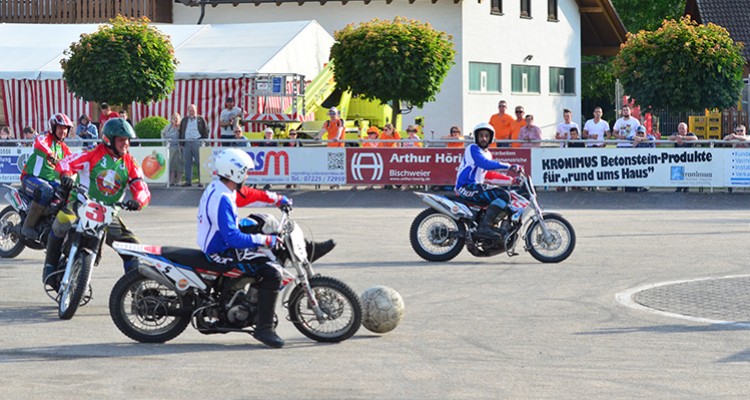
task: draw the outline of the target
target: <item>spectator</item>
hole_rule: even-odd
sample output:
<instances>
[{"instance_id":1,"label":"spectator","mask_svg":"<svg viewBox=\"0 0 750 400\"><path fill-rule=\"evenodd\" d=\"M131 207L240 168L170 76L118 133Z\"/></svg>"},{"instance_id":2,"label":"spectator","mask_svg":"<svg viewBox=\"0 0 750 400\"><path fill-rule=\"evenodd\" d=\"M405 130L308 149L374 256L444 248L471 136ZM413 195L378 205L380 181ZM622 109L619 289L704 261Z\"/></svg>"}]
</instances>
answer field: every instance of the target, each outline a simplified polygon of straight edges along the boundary
<instances>
[{"instance_id":1,"label":"spectator","mask_svg":"<svg viewBox=\"0 0 750 400\"><path fill-rule=\"evenodd\" d=\"M618 139L622 141L630 140L628 138L635 135L636 129L640 126L640 122L631 116L631 110L629 105L623 104L621 110L622 118L617 119L613 127L612 134L614 135L614 139ZM629 142L619 142L616 146L621 148L626 147L632 147L632 143L628 141Z\"/></svg>"},{"instance_id":2,"label":"spectator","mask_svg":"<svg viewBox=\"0 0 750 400\"><path fill-rule=\"evenodd\" d=\"M367 148L372 148L379 147L378 138L380 134L380 131L377 126L370 126L367 131L367 138L362 142L362 147Z\"/></svg>"},{"instance_id":3,"label":"spectator","mask_svg":"<svg viewBox=\"0 0 750 400\"><path fill-rule=\"evenodd\" d=\"M179 141L180 135L181 115L175 111L170 118L170 122L161 132L161 136L169 150L169 176L168 181L170 186L176 186L180 184L182 180L184 171L184 165L181 146Z\"/></svg>"},{"instance_id":4,"label":"spectator","mask_svg":"<svg viewBox=\"0 0 750 400\"><path fill-rule=\"evenodd\" d=\"M465 144L464 139L460 127L456 126L451 126L449 135L441 137L442 140L451 140L446 145L446 147L451 148L464 148Z\"/></svg>"},{"instance_id":5,"label":"spectator","mask_svg":"<svg viewBox=\"0 0 750 400\"><path fill-rule=\"evenodd\" d=\"M273 141L274 133L273 129L269 127L267 127L264 131L264 140L260 142L257 143L257 146L262 147L274 147L278 146L277 142Z\"/></svg>"},{"instance_id":6,"label":"spectator","mask_svg":"<svg viewBox=\"0 0 750 400\"><path fill-rule=\"evenodd\" d=\"M489 147L510 147L510 143L499 143L498 140L507 140L511 139L511 127L513 123L513 117L507 114L506 115L507 103L505 100L500 100L498 104L498 113L492 115L488 123L492 125L495 131L495 139Z\"/></svg>"},{"instance_id":7,"label":"spectator","mask_svg":"<svg viewBox=\"0 0 750 400\"><path fill-rule=\"evenodd\" d=\"M121 116L118 113L110 110L109 103L103 102L100 107L101 111L99 119L99 127L103 127L108 120L112 118L117 118Z\"/></svg>"},{"instance_id":8,"label":"spectator","mask_svg":"<svg viewBox=\"0 0 750 400\"><path fill-rule=\"evenodd\" d=\"M521 128L519 134L519 138L522 142L522 147L540 147L541 143L537 141L541 140L542 133L540 128L534 125L534 116L530 114L525 116L526 125Z\"/></svg>"},{"instance_id":9,"label":"spectator","mask_svg":"<svg viewBox=\"0 0 750 400\"><path fill-rule=\"evenodd\" d=\"M29 126L25 126L22 131L25 142L23 144L24 147L33 147L34 141L38 135L36 131L33 127Z\"/></svg>"},{"instance_id":10,"label":"spectator","mask_svg":"<svg viewBox=\"0 0 750 400\"><path fill-rule=\"evenodd\" d=\"M417 136L418 131L416 125L409 125L406 131L408 135L403 141L402 146L405 147L423 147L422 140L421 138Z\"/></svg>"},{"instance_id":11,"label":"spectator","mask_svg":"<svg viewBox=\"0 0 750 400\"><path fill-rule=\"evenodd\" d=\"M568 143L568 147L573 148L584 148L585 144L581 139L578 129L576 126L572 126L569 131L568 138L571 142Z\"/></svg>"},{"instance_id":12,"label":"spectator","mask_svg":"<svg viewBox=\"0 0 750 400\"><path fill-rule=\"evenodd\" d=\"M220 114L220 139L225 140L230 140L235 138L234 132L234 128L240 126L240 120L244 113L239 107L235 106L235 101L233 97L227 97L225 100L225 105ZM231 142L223 145L232 146Z\"/></svg>"},{"instance_id":13,"label":"spectator","mask_svg":"<svg viewBox=\"0 0 750 400\"><path fill-rule=\"evenodd\" d=\"M87 147L93 143L94 145L98 139L98 130L96 125L92 124L90 119L85 113L79 116L75 134L74 138L81 141L80 146ZM93 140L93 142L86 141L88 140Z\"/></svg>"},{"instance_id":14,"label":"spectator","mask_svg":"<svg viewBox=\"0 0 750 400\"><path fill-rule=\"evenodd\" d=\"M587 143L587 147L593 147L598 148L607 146L603 141L610 136L609 124L605 121L601 119L603 112L602 108L597 106L594 110L593 115L593 119L586 121L583 131L582 138L589 140L596 140L596 142Z\"/></svg>"},{"instance_id":15,"label":"spectator","mask_svg":"<svg viewBox=\"0 0 750 400\"><path fill-rule=\"evenodd\" d=\"M122 118L132 127L134 127L134 125L131 119L130 120L128 114L127 110L121 110L119 114L120 114L120 118Z\"/></svg>"},{"instance_id":16,"label":"spectator","mask_svg":"<svg viewBox=\"0 0 750 400\"><path fill-rule=\"evenodd\" d=\"M378 147L386 148L390 148L401 147L400 140L402 139L398 131L397 132L392 124L388 123L384 127L382 132L379 137L380 142Z\"/></svg>"},{"instance_id":17,"label":"spectator","mask_svg":"<svg viewBox=\"0 0 750 400\"><path fill-rule=\"evenodd\" d=\"M570 136L570 131L572 127L575 127L578 132L579 126L576 122L572 122L572 112L568 109L564 109L563 114L564 122L558 124L555 137L558 140L562 140L567 142L560 142L560 148L564 148L568 145L567 141L571 139Z\"/></svg>"},{"instance_id":18,"label":"spectator","mask_svg":"<svg viewBox=\"0 0 750 400\"><path fill-rule=\"evenodd\" d=\"M233 137L232 137L235 141L225 145L231 146L238 147L251 147L251 143L244 135L241 127L238 125L233 128Z\"/></svg>"},{"instance_id":19,"label":"spectator","mask_svg":"<svg viewBox=\"0 0 750 400\"><path fill-rule=\"evenodd\" d=\"M9 141L12 135L11 136L11 131L9 127L5 126L1 128L0 129L0 147L10 147L15 146L17 145Z\"/></svg>"},{"instance_id":20,"label":"spectator","mask_svg":"<svg viewBox=\"0 0 750 400\"><path fill-rule=\"evenodd\" d=\"M744 142L740 144L735 144L734 147L748 147L747 143L748 139L746 132L746 127L743 125L739 125L735 128L734 133L728 135L724 137L724 140L727 141Z\"/></svg>"},{"instance_id":21,"label":"spectator","mask_svg":"<svg viewBox=\"0 0 750 400\"><path fill-rule=\"evenodd\" d=\"M200 162L199 149L201 145L201 140L208 138L208 125L204 117L197 114L197 106L191 103L188 107L187 117L183 118L180 124L179 139L182 146L182 152L184 163L184 172L186 180L183 186L188 187L192 186L193 166L197 167L200 172ZM202 187L200 180L200 176L198 176L198 187Z\"/></svg>"},{"instance_id":22,"label":"spectator","mask_svg":"<svg viewBox=\"0 0 750 400\"><path fill-rule=\"evenodd\" d=\"M678 131L669 136L668 140L675 142L674 147L677 148L686 148L694 146L694 141L698 139L694 132L688 132L688 125L681 121L678 125ZM688 187L677 187L675 192L688 192Z\"/></svg>"},{"instance_id":23,"label":"spectator","mask_svg":"<svg viewBox=\"0 0 750 400\"><path fill-rule=\"evenodd\" d=\"M320 141L324 133L327 133L328 147L344 147L345 131L344 121L341 120L338 110L334 107L331 107L328 112L329 120L325 122L315 138Z\"/></svg>"},{"instance_id":24,"label":"spectator","mask_svg":"<svg viewBox=\"0 0 750 400\"><path fill-rule=\"evenodd\" d=\"M517 141L519 137L520 130L525 124L525 118L524 116L525 112L524 107L520 106L516 106L515 111L515 116L516 118L511 125L511 139L516 140L516 142L511 143L511 147L517 148L521 147L521 143Z\"/></svg>"},{"instance_id":25,"label":"spectator","mask_svg":"<svg viewBox=\"0 0 750 400\"><path fill-rule=\"evenodd\" d=\"M627 140L631 141L632 147L641 148L655 148L655 138L652 134L647 134L644 126L638 126L635 132L628 136Z\"/></svg>"},{"instance_id":26,"label":"spectator","mask_svg":"<svg viewBox=\"0 0 750 400\"><path fill-rule=\"evenodd\" d=\"M288 134L290 142L285 142L283 146L288 147L302 147L302 145L298 138L298 134L296 130L295 129L291 129Z\"/></svg>"}]
</instances>

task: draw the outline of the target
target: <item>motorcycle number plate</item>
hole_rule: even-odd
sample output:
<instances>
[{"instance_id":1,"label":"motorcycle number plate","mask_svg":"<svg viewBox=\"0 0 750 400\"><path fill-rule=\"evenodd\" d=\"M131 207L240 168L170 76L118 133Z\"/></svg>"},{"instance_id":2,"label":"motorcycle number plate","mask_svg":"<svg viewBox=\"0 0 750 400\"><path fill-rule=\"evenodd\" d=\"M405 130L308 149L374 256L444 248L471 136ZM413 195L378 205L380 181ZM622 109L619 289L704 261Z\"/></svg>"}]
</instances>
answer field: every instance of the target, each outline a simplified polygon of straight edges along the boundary
<instances>
[{"instance_id":1,"label":"motorcycle number plate","mask_svg":"<svg viewBox=\"0 0 750 400\"><path fill-rule=\"evenodd\" d=\"M80 207L78 212L81 223L84 229L95 229L101 225L108 225L112 220L112 214L109 207L108 207L95 201L88 200Z\"/></svg>"},{"instance_id":2,"label":"motorcycle number plate","mask_svg":"<svg viewBox=\"0 0 750 400\"><path fill-rule=\"evenodd\" d=\"M516 208L523 208L527 207L530 203L529 201L522 197L517 195L514 193L512 193L511 198L511 205Z\"/></svg>"}]
</instances>

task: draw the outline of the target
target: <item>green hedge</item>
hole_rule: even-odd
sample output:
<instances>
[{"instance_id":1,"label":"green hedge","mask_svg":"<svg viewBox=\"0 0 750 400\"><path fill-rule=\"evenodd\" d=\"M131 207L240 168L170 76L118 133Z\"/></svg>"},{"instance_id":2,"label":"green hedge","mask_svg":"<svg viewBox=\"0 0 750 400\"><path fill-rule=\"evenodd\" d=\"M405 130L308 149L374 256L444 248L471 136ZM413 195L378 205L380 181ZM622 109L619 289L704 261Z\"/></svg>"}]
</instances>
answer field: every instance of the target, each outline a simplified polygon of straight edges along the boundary
<instances>
[{"instance_id":1,"label":"green hedge","mask_svg":"<svg viewBox=\"0 0 750 400\"><path fill-rule=\"evenodd\" d=\"M152 116L143 119L136 124L134 128L139 139L160 139L163 128L169 124L168 120L159 116ZM161 144L154 142L152 143L143 143L144 146L157 146Z\"/></svg>"}]
</instances>

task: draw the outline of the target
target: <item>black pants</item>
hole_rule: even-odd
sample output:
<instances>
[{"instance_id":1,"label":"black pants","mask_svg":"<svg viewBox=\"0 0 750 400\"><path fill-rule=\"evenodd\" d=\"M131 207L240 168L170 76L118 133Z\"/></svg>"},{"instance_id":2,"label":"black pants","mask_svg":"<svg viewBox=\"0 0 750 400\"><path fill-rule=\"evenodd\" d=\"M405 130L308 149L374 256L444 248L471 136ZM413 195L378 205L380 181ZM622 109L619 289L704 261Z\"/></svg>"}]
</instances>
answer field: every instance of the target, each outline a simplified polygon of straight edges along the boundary
<instances>
[{"instance_id":1,"label":"black pants","mask_svg":"<svg viewBox=\"0 0 750 400\"><path fill-rule=\"evenodd\" d=\"M250 249L228 249L220 253L210 254L206 256L214 262L227 265L231 265L243 271L246 275L254 277L257 280L259 289L273 291L278 291L281 286L281 267L265 255L254 251Z\"/></svg>"}]
</instances>

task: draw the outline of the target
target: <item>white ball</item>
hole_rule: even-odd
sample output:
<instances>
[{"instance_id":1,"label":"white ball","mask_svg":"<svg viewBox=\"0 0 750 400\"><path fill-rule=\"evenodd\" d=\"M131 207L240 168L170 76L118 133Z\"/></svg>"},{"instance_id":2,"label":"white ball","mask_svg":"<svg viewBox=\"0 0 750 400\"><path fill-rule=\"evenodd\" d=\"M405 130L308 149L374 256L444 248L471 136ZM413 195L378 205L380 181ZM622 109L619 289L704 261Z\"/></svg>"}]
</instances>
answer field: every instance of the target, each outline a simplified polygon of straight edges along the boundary
<instances>
[{"instance_id":1,"label":"white ball","mask_svg":"<svg viewBox=\"0 0 750 400\"><path fill-rule=\"evenodd\" d=\"M404 302L400 294L392 288L379 285L370 288L363 292L361 296L361 302L363 309L362 325L367 329L376 333L386 333L391 331L397 327L403 318L404 314Z\"/></svg>"}]
</instances>

